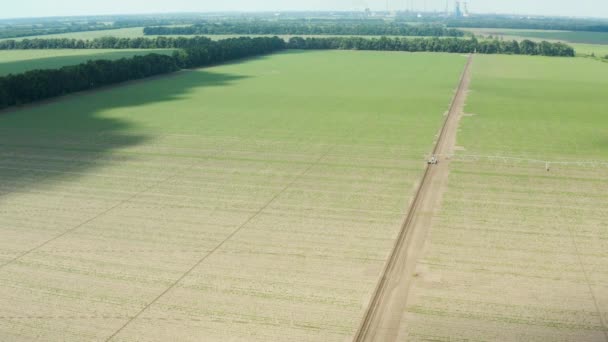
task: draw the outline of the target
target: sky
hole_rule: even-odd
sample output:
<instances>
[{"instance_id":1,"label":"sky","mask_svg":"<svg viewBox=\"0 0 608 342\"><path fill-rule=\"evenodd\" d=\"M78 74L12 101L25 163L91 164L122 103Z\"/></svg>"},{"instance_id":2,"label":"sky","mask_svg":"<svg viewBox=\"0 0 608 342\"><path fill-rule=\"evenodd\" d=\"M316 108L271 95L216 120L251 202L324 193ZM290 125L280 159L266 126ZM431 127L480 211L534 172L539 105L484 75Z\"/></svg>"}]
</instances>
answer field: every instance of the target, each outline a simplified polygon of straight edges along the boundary
<instances>
[{"instance_id":1,"label":"sky","mask_svg":"<svg viewBox=\"0 0 608 342\"><path fill-rule=\"evenodd\" d=\"M374 10L386 10L386 0L20 0L14 1L0 0L4 2L0 11L0 18L35 17L84 15L115 14L132 14L178 12L257 11L329 10L361 10L368 7ZM534 14L539 15L583 16L608 18L608 0L469 0L469 10L474 13ZM446 6L446 0L389 0L391 10L399 10L412 7L419 11L426 10L433 10L444 11ZM449 0L451 9L455 0Z\"/></svg>"}]
</instances>

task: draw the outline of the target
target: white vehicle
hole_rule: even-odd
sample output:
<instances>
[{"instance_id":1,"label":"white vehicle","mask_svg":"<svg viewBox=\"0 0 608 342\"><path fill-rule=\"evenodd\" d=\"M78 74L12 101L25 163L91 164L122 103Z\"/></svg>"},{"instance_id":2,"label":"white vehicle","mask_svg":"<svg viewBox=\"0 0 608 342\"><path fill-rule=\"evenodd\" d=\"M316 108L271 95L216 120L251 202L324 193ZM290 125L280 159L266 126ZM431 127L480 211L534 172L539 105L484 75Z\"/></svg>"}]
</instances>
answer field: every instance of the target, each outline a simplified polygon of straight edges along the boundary
<instances>
[{"instance_id":1,"label":"white vehicle","mask_svg":"<svg viewBox=\"0 0 608 342\"><path fill-rule=\"evenodd\" d=\"M436 156L432 156L428 161L429 166L430 165L434 165L438 164L438 158L437 160Z\"/></svg>"}]
</instances>

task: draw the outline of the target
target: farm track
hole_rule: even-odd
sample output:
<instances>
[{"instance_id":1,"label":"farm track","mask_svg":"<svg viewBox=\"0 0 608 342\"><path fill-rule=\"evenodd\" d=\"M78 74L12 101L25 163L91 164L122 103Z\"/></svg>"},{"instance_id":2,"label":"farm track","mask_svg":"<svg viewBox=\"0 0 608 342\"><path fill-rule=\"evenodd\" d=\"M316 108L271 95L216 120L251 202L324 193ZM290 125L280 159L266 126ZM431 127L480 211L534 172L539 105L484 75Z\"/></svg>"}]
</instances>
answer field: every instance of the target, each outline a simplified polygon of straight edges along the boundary
<instances>
[{"instance_id":1,"label":"farm track","mask_svg":"<svg viewBox=\"0 0 608 342\"><path fill-rule=\"evenodd\" d=\"M449 174L447 158L439 158L439 165L427 165L415 195L411 203L397 240L373 295L371 299L363 320L353 341L396 341L401 326L401 318L406 307L408 293L416 264L416 258L422 248L431 223L432 216L440 202ZM455 144L459 120L462 115L471 79L471 67L474 55L470 55L464 69L457 89L433 150L433 155L450 155L453 151Z\"/></svg>"}]
</instances>

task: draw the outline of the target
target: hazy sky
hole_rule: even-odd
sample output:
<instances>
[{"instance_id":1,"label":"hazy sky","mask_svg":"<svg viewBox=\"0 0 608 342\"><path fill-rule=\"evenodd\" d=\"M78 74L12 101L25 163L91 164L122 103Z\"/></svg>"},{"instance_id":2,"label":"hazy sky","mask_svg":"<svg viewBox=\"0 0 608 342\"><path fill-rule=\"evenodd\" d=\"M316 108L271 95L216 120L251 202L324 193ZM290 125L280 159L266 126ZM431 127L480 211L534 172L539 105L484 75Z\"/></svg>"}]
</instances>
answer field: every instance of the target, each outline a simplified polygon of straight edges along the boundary
<instances>
[{"instance_id":1,"label":"hazy sky","mask_svg":"<svg viewBox=\"0 0 608 342\"><path fill-rule=\"evenodd\" d=\"M117 14L179 12L238 11L275 11L298 10L358 10L368 7L374 10L386 9L386 0L1 0L0 18L54 16L98 14ZM608 0L469 0L469 8L471 12L492 13L533 14L575 16L608 17ZM391 9L404 9L414 3L414 7L418 10L445 10L446 0L389 0ZM449 0L452 9L454 0Z\"/></svg>"}]
</instances>

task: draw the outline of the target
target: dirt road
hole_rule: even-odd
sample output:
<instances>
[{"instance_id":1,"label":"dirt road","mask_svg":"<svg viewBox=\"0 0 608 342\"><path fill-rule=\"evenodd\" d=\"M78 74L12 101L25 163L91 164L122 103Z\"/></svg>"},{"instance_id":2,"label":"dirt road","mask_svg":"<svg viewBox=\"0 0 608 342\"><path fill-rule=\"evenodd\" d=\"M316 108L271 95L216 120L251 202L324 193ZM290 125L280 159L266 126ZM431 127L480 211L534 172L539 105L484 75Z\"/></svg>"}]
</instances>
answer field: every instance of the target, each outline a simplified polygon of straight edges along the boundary
<instances>
[{"instance_id":1,"label":"dirt road","mask_svg":"<svg viewBox=\"0 0 608 342\"><path fill-rule=\"evenodd\" d=\"M433 214L439 207L443 193L446 187L449 172L447 159L438 156L439 161L438 165L428 165L426 169L414 199L411 204L409 211L383 274L374 293L363 321L354 339L356 341L397 341L401 328L401 318L405 310L409 288L413 278L417 257L421 251L427 236ZM441 156L451 154L455 146L458 124L462 115L471 77L471 65L474 58L470 55L462 75L459 85L436 143L433 154Z\"/></svg>"}]
</instances>

